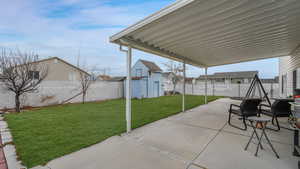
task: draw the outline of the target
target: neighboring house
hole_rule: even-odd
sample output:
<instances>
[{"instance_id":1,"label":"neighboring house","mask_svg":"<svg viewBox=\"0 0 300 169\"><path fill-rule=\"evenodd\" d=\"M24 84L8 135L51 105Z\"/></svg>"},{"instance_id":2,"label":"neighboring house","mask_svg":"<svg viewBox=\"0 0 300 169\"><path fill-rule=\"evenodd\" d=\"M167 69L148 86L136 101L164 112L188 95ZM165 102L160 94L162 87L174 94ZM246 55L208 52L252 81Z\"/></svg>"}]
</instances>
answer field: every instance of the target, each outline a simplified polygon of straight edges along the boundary
<instances>
[{"instance_id":1,"label":"neighboring house","mask_svg":"<svg viewBox=\"0 0 300 169\"><path fill-rule=\"evenodd\" d=\"M163 82L162 71L159 66L152 62L144 60L138 60L134 65L131 70L132 76L132 97L135 98L146 98L163 96L164 95Z\"/></svg>"},{"instance_id":2,"label":"neighboring house","mask_svg":"<svg viewBox=\"0 0 300 169\"><path fill-rule=\"evenodd\" d=\"M279 83L279 77L277 76L274 78L267 78L269 79L264 78L260 79L262 83L274 83L272 84L277 83Z\"/></svg>"},{"instance_id":3,"label":"neighboring house","mask_svg":"<svg viewBox=\"0 0 300 169\"><path fill-rule=\"evenodd\" d=\"M107 81L112 81L117 82L118 81L122 81L126 80L126 77L124 76L114 76L116 77L112 77Z\"/></svg>"},{"instance_id":4,"label":"neighboring house","mask_svg":"<svg viewBox=\"0 0 300 169\"><path fill-rule=\"evenodd\" d=\"M281 57L279 60L279 78L280 96L283 97L287 97L300 94L300 47L299 49L295 51L290 55L292 56Z\"/></svg>"},{"instance_id":5,"label":"neighboring house","mask_svg":"<svg viewBox=\"0 0 300 169\"><path fill-rule=\"evenodd\" d=\"M85 75L90 75L90 74L83 70L61 59L57 57L51 57L51 58L40 60L32 63L35 64L44 64L46 65L48 69L48 73L44 81L79 81L80 79L80 73L87 74ZM39 77L39 72L37 71L31 71L32 75L31 76L36 79L40 78Z\"/></svg>"},{"instance_id":6,"label":"neighboring house","mask_svg":"<svg viewBox=\"0 0 300 169\"><path fill-rule=\"evenodd\" d=\"M255 74L258 74L258 71L242 71L238 72L223 72L215 73L211 75L207 75L207 78L208 82L213 83L211 82L218 83L228 83L226 84L233 83L250 83L253 78ZM206 77L204 76L206 75L200 75L197 79L197 81L204 82Z\"/></svg>"},{"instance_id":7,"label":"neighboring house","mask_svg":"<svg viewBox=\"0 0 300 169\"><path fill-rule=\"evenodd\" d=\"M194 84L196 79L197 78L191 77L186 77L185 79L185 83L188 84Z\"/></svg>"},{"instance_id":8,"label":"neighboring house","mask_svg":"<svg viewBox=\"0 0 300 169\"><path fill-rule=\"evenodd\" d=\"M110 76L106 75L98 75L96 79L99 80L104 81L108 81L112 78Z\"/></svg>"}]
</instances>

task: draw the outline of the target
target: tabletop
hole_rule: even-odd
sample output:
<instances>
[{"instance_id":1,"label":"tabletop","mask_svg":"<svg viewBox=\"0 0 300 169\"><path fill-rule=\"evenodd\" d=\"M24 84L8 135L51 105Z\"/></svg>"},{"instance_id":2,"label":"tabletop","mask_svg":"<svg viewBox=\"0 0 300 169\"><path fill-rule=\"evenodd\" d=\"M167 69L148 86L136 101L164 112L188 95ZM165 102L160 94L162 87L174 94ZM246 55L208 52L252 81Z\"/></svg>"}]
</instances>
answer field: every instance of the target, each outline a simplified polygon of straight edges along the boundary
<instances>
[{"instance_id":1,"label":"tabletop","mask_svg":"<svg viewBox=\"0 0 300 169\"><path fill-rule=\"evenodd\" d=\"M271 121L271 118L269 117L261 117L251 116L253 117L249 117L246 119L250 121L263 122L267 122Z\"/></svg>"}]
</instances>

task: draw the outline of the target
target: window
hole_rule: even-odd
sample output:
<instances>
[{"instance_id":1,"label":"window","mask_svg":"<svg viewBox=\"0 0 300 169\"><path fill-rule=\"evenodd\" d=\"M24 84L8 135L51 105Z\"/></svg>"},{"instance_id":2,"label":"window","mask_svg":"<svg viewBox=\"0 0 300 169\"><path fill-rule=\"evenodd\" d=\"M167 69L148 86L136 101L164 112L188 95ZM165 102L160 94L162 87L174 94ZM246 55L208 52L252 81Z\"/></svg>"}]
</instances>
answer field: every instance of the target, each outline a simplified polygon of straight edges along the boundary
<instances>
[{"instance_id":1,"label":"window","mask_svg":"<svg viewBox=\"0 0 300 169\"><path fill-rule=\"evenodd\" d=\"M39 71L29 71L29 75L28 75L30 79L38 80L39 78Z\"/></svg>"}]
</instances>

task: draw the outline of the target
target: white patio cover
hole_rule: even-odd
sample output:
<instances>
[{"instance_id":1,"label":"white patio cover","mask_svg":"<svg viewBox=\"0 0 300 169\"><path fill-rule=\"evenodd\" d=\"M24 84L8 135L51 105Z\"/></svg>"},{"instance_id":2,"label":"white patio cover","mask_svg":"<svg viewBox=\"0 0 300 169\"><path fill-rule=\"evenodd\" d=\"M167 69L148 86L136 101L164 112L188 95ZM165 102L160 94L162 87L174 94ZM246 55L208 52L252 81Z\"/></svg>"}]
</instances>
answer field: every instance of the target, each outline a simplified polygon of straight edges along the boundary
<instances>
[{"instance_id":1,"label":"white patio cover","mask_svg":"<svg viewBox=\"0 0 300 169\"><path fill-rule=\"evenodd\" d=\"M134 48L161 56L180 61L184 60L188 64L200 67L207 67L275 57L290 55L300 45L300 0L182 0L176 2L139 22L116 34L109 38L111 42L123 45L129 45Z\"/></svg>"}]
</instances>

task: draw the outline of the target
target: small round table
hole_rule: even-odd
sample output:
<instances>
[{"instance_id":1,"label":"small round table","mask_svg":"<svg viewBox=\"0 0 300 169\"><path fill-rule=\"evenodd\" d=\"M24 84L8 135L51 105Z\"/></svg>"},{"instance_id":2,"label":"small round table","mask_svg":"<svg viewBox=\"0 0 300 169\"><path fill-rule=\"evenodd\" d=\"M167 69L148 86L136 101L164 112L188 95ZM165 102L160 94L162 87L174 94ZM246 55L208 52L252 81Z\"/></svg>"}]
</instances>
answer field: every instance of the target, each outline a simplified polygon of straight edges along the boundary
<instances>
[{"instance_id":1,"label":"small round table","mask_svg":"<svg viewBox=\"0 0 300 169\"><path fill-rule=\"evenodd\" d=\"M255 156L257 156L259 148L263 149L262 142L262 138L264 135L266 139L272 150L275 154L278 159L279 157L279 156L276 151L267 135L265 131L267 123L271 121L271 118L267 117L258 117L254 116L252 117L248 117L247 120L250 121L251 126L253 129L252 135L251 136L245 148L246 151L248 147L253 138L254 134L255 134L258 140L258 142L256 150ZM256 129L261 129L262 131L260 137L259 136ZM255 122L255 126L254 124Z\"/></svg>"}]
</instances>

